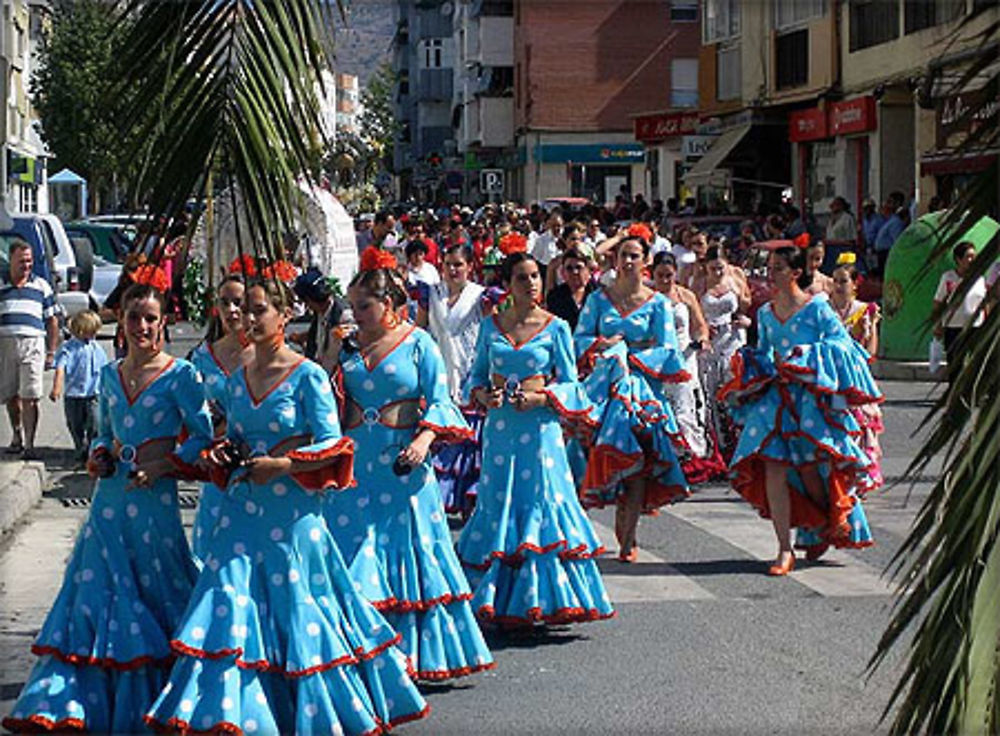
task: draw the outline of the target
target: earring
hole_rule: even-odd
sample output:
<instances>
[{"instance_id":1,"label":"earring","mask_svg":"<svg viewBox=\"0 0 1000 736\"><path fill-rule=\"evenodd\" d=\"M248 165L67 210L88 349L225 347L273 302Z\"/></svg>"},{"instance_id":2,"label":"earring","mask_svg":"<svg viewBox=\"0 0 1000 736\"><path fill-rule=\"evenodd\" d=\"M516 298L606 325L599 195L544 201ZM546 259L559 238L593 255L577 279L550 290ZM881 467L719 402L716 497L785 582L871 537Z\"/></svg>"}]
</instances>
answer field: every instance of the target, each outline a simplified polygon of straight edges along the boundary
<instances>
[{"instance_id":1,"label":"earring","mask_svg":"<svg viewBox=\"0 0 1000 736\"><path fill-rule=\"evenodd\" d=\"M383 314L381 321L383 326L387 329L392 329L399 325L400 319L393 309L386 309Z\"/></svg>"}]
</instances>

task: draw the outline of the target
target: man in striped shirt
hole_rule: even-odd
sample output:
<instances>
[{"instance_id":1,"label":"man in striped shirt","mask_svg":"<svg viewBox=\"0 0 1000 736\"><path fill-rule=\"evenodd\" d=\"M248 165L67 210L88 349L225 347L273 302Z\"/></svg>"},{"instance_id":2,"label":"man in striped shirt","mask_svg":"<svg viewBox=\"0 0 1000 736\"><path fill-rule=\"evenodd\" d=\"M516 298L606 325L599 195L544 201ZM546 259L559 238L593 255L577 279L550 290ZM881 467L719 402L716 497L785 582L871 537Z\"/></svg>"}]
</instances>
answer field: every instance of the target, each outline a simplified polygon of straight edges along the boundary
<instances>
[{"instance_id":1,"label":"man in striped shirt","mask_svg":"<svg viewBox=\"0 0 1000 736\"><path fill-rule=\"evenodd\" d=\"M38 420L39 400L43 394L42 376L47 360L51 361L58 342L58 325L55 299L52 289L46 281L32 274L33 258L31 246L23 241L16 240L11 243L9 252L10 272L9 282L0 282L0 400L6 404L13 432L11 444L7 449L8 454L21 454L25 460L37 459L34 443Z\"/></svg>"}]
</instances>

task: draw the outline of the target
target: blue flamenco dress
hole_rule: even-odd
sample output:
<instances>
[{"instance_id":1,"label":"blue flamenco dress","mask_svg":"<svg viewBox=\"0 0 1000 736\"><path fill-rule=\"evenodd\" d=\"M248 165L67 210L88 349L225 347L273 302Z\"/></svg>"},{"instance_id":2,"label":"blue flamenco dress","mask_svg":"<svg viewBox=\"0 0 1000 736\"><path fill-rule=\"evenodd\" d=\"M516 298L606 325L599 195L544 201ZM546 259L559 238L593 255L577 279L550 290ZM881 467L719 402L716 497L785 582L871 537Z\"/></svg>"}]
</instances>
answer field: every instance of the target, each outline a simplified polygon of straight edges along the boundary
<instances>
[{"instance_id":1,"label":"blue flamenco dress","mask_svg":"<svg viewBox=\"0 0 1000 736\"><path fill-rule=\"evenodd\" d=\"M59 593L31 650L40 657L4 726L8 729L132 733L144 731L143 716L165 683L172 656L170 637L180 621L197 575L181 522L175 477L161 477L148 488L128 488L131 464L118 461L112 476L98 479L89 514L77 538ZM126 391L117 362L102 369L98 407L98 434L91 447L112 450L126 446L139 449L152 442L175 439L184 428L188 437L169 456L181 477L189 474L199 452L211 442L211 421L196 370L185 360L173 359L134 396Z\"/></svg>"},{"instance_id":2,"label":"blue flamenco dress","mask_svg":"<svg viewBox=\"0 0 1000 736\"><path fill-rule=\"evenodd\" d=\"M191 353L190 360L202 378L206 396L216 425L216 435L224 431L224 424L217 421L223 417L224 397L229 374L218 360L214 353L210 343L206 341L200 345ZM202 561L207 553L208 542L219 516L224 491L210 481L203 482L192 534L192 550L197 560Z\"/></svg>"},{"instance_id":3,"label":"blue flamenco dress","mask_svg":"<svg viewBox=\"0 0 1000 736\"><path fill-rule=\"evenodd\" d=\"M600 411L600 426L592 442L582 488L584 504L591 507L602 507L624 498L624 482L630 478L645 478L642 511L649 512L689 495L688 485L678 454L687 458L687 447L664 388L665 384L691 380L677 339L671 303L661 294L654 292L641 304L623 314L602 289L589 294L582 310L574 336L575 349L582 370L589 370L584 387ZM597 339L621 336L623 340L599 350Z\"/></svg>"},{"instance_id":4,"label":"blue flamenco dress","mask_svg":"<svg viewBox=\"0 0 1000 736\"><path fill-rule=\"evenodd\" d=\"M401 477L393 472L393 462L400 451L423 429L434 430L438 441L464 441L472 434L450 396L442 355L428 332L412 327L382 360L370 366L358 351L343 355L337 380L344 392L344 425L347 435L355 441L356 488L326 498L325 511L328 525L349 564L352 576L360 590L402 635L401 649L409 658L418 679L439 681L492 668L494 663L469 602L473 595L455 553L439 486L430 458Z\"/></svg>"},{"instance_id":5,"label":"blue flamenco dress","mask_svg":"<svg viewBox=\"0 0 1000 736\"><path fill-rule=\"evenodd\" d=\"M229 481L216 528L189 604L171 644L178 657L167 682L146 718L153 728L179 731L245 734L310 733L370 734L425 715L428 709L407 672L407 661L395 646L401 638L367 600L357 594L339 550L330 535L322 515L323 491L332 492L352 484L352 442L341 435L332 389L323 369L303 359L261 396L255 396L246 382L246 369L233 373L227 384L227 434L248 444L252 452L321 464L262 484L252 483L237 470Z\"/></svg>"},{"instance_id":6,"label":"blue flamenco dress","mask_svg":"<svg viewBox=\"0 0 1000 736\"><path fill-rule=\"evenodd\" d=\"M615 614L595 560L605 551L579 502L567 456L563 425L576 436L584 436L596 426L594 407L578 381L569 327L564 320L550 316L542 328L523 342L515 342L502 331L495 318L482 323L476 357L465 391L469 397L475 388L502 385L509 381L540 385L548 404L522 411L507 402L488 411L483 432L483 467L477 504L457 543L458 552L475 590L473 605L481 619L506 625L557 624L606 619Z\"/></svg>"},{"instance_id":7,"label":"blue flamenco dress","mask_svg":"<svg viewBox=\"0 0 1000 736\"><path fill-rule=\"evenodd\" d=\"M871 461L859 442L863 432L852 414L851 407L882 401L883 397L870 372L868 354L852 339L825 298L813 298L785 321L779 320L769 302L759 309L758 348L743 348L733 360L734 378L720 390L719 398L731 403L734 418L743 428L730 466L733 487L766 518L770 518L765 481L765 461L785 464L790 491L791 525L800 527L796 546L807 549L828 544L838 547L861 548L874 544L858 493L868 475ZM816 465L824 482L828 505L820 508L806 492L798 469Z\"/></svg>"}]
</instances>

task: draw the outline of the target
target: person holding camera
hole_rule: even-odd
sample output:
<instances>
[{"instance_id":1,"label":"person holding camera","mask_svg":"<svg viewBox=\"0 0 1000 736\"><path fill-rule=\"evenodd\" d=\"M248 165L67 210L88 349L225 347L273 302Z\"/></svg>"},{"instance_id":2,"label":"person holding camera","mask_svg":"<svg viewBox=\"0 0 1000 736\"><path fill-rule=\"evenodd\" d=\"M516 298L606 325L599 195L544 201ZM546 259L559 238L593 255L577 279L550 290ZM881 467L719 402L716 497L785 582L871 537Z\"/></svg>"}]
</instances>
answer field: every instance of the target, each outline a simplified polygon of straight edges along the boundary
<instances>
[{"instance_id":1,"label":"person holding camera","mask_svg":"<svg viewBox=\"0 0 1000 736\"><path fill-rule=\"evenodd\" d=\"M504 259L503 278L510 291L513 306L481 325L476 354L465 394L488 412L483 431L483 465L475 509L456 546L475 589L474 606L483 620L511 626L572 623L609 618L615 614L595 560L604 550L579 502L562 429L586 434L594 428L593 406L578 381L570 331L566 323L538 306L543 281L535 257L516 251Z\"/></svg>"},{"instance_id":2,"label":"person holding camera","mask_svg":"<svg viewBox=\"0 0 1000 736\"><path fill-rule=\"evenodd\" d=\"M333 380L342 390L342 421L346 434L355 441L356 488L328 499L325 508L327 522L346 559L361 594L371 600L403 638L400 646L419 680L440 681L492 668L493 660L469 603L472 593L454 551L437 478L429 455L433 442L459 442L472 439L472 431L449 395L448 374L440 351L430 334L398 317L408 298L403 280L394 270L379 268L359 272L347 291L357 323L357 333L341 345Z\"/></svg>"},{"instance_id":3,"label":"person holding camera","mask_svg":"<svg viewBox=\"0 0 1000 736\"><path fill-rule=\"evenodd\" d=\"M192 364L160 352L167 304L164 294L148 284L134 284L122 296L122 330L128 346L127 357L102 368L98 398L98 426L87 468L97 480L90 511L77 539L54 604L31 650L40 657L4 727L13 731L82 730L98 733L136 733L145 731L143 717L164 682L173 653L170 644L198 574L181 524L176 477L191 477L200 451L212 440L211 420L200 381ZM182 428L188 438L177 442Z\"/></svg>"},{"instance_id":4,"label":"person holding camera","mask_svg":"<svg viewBox=\"0 0 1000 736\"><path fill-rule=\"evenodd\" d=\"M408 675L405 659L395 646L400 638L368 600L356 591L341 553L323 518L324 495L352 485L353 442L341 434L332 387L323 368L292 351L284 342L284 331L292 315L290 291L280 282L272 279L248 283L244 314L245 332L254 349L251 361L228 378L226 396L227 439L204 454L203 465L227 491L200 575L172 644L177 658L165 687L149 712L146 723L157 731L221 733L314 733L317 729L353 734L378 732L385 724L423 717L428 708Z\"/></svg>"}]
</instances>

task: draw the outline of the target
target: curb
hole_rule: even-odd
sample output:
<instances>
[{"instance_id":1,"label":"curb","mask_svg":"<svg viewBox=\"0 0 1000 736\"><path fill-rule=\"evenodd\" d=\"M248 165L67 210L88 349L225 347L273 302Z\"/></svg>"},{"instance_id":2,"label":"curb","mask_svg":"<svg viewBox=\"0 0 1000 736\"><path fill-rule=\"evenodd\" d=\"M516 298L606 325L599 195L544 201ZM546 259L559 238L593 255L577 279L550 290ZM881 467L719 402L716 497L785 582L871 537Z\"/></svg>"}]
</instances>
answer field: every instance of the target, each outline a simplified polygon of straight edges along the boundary
<instances>
[{"instance_id":1,"label":"curb","mask_svg":"<svg viewBox=\"0 0 1000 736\"><path fill-rule=\"evenodd\" d=\"M931 374L928 362L892 361L877 359L871 367L875 379L884 380L918 382L935 382L941 379L941 374Z\"/></svg>"},{"instance_id":2,"label":"curb","mask_svg":"<svg viewBox=\"0 0 1000 736\"><path fill-rule=\"evenodd\" d=\"M44 464L40 462L0 462L0 535L4 535L13 529L22 518L41 500L43 491L47 484L47 476Z\"/></svg>"}]
</instances>

